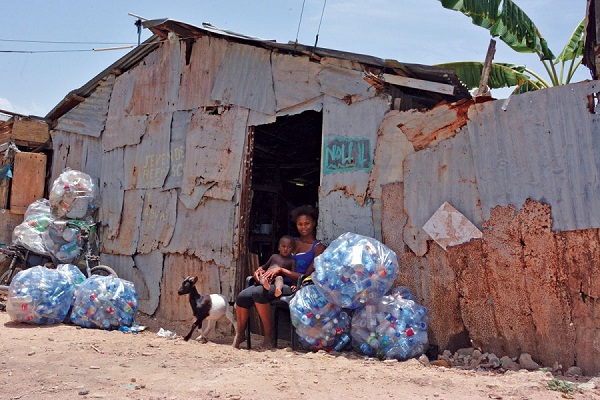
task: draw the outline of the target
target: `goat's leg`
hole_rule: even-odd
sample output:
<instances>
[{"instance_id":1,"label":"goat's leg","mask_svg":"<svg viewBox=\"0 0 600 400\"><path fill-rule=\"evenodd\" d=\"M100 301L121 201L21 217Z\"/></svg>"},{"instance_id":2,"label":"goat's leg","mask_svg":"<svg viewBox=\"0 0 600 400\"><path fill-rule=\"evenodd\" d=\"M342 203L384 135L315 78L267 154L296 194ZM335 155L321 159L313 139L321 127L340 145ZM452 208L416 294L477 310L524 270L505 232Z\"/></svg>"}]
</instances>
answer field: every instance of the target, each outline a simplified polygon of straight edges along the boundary
<instances>
[{"instance_id":1,"label":"goat's leg","mask_svg":"<svg viewBox=\"0 0 600 400\"><path fill-rule=\"evenodd\" d=\"M189 341L194 330L199 326L201 326L201 322L203 321L196 320L193 324L190 331L189 332L184 338L184 341Z\"/></svg>"},{"instance_id":2,"label":"goat's leg","mask_svg":"<svg viewBox=\"0 0 600 400\"><path fill-rule=\"evenodd\" d=\"M208 320L206 326L202 332L201 333L201 337L206 341L208 341L208 334L214 329L216 322L215 320Z\"/></svg>"}]
</instances>

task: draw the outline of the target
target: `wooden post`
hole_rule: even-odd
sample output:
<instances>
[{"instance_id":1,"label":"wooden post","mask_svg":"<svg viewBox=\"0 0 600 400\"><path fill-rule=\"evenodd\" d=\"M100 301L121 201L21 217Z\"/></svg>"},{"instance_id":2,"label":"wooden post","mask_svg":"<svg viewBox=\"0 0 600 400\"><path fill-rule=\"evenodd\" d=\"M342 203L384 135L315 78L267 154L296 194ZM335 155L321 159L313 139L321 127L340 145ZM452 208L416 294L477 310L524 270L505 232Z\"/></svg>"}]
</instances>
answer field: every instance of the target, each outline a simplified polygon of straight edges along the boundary
<instances>
[{"instance_id":1,"label":"wooden post","mask_svg":"<svg viewBox=\"0 0 600 400\"><path fill-rule=\"evenodd\" d=\"M496 41L492 38L490 42L486 56L481 78L478 90L476 97L486 95L487 90L486 89L489 78L490 73L493 59L495 54L495 49Z\"/></svg>"}]
</instances>

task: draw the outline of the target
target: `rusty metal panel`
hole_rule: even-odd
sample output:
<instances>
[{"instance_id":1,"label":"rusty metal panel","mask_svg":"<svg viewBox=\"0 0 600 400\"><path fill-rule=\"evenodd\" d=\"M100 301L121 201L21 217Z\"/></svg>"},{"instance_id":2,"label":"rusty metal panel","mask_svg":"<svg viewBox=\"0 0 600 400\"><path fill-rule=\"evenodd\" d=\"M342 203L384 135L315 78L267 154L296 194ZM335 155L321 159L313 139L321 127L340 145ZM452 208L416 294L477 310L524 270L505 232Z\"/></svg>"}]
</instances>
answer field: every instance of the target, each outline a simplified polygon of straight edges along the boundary
<instances>
[{"instance_id":1,"label":"rusty metal panel","mask_svg":"<svg viewBox=\"0 0 600 400\"><path fill-rule=\"evenodd\" d=\"M375 89L363 79L363 72L350 69L335 67L323 68L318 77L320 83L322 92L339 99L343 99L347 103L352 103L362 101L376 96L377 94Z\"/></svg>"},{"instance_id":2,"label":"rusty metal panel","mask_svg":"<svg viewBox=\"0 0 600 400\"><path fill-rule=\"evenodd\" d=\"M100 139L92 137L87 137L62 131L55 130L51 131L53 147L52 169L50 179L51 184L67 167L72 169L76 169L89 174L92 178L96 179L100 178L102 157L102 151Z\"/></svg>"},{"instance_id":3,"label":"rusty metal panel","mask_svg":"<svg viewBox=\"0 0 600 400\"><path fill-rule=\"evenodd\" d=\"M92 94L82 102L58 119L57 125L54 129L72 133L95 137L99 137L102 133L105 127L106 118L108 113L109 102L115 79L115 75L111 74L102 80Z\"/></svg>"},{"instance_id":4,"label":"rusty metal panel","mask_svg":"<svg viewBox=\"0 0 600 400\"><path fill-rule=\"evenodd\" d=\"M180 63L181 63L181 84L180 84L178 105L177 109L182 110L188 110L205 106L212 106L220 104L211 98L210 96L222 59L226 52L227 48L227 41L208 36L202 36L190 42L182 41L182 46L184 46L186 51L182 51ZM188 46L191 46L191 53L188 62L185 58L187 53L190 49Z\"/></svg>"},{"instance_id":5,"label":"rusty metal panel","mask_svg":"<svg viewBox=\"0 0 600 400\"><path fill-rule=\"evenodd\" d=\"M125 189L124 182L124 148L121 147L104 153L102 160L101 180L100 184L101 196L101 203L99 213L99 217L105 227L104 232L104 238L109 239L117 236L120 228L121 218L121 214L123 207Z\"/></svg>"},{"instance_id":6,"label":"rusty metal panel","mask_svg":"<svg viewBox=\"0 0 600 400\"><path fill-rule=\"evenodd\" d=\"M126 114L133 115L151 115L171 111L175 111L179 95L181 71L181 44L178 38L174 36L168 40L163 42L159 48L150 54L132 70L134 76L133 83L133 90L130 103L124 109Z\"/></svg>"},{"instance_id":7,"label":"rusty metal panel","mask_svg":"<svg viewBox=\"0 0 600 400\"><path fill-rule=\"evenodd\" d=\"M272 53L272 61L274 88L276 100L276 108L278 111L292 107L306 102L317 97L321 96L321 87L317 77L323 68L319 63L312 62L308 57L295 57L285 54Z\"/></svg>"},{"instance_id":8,"label":"rusty metal panel","mask_svg":"<svg viewBox=\"0 0 600 400\"><path fill-rule=\"evenodd\" d=\"M120 224L116 237L112 238L108 237L109 232L114 231L110 225L103 231L102 252L112 254L127 255L131 255L135 254L140 235L139 228L141 221L142 213L144 202L144 190L125 190L124 195L123 206Z\"/></svg>"},{"instance_id":9,"label":"rusty metal panel","mask_svg":"<svg viewBox=\"0 0 600 400\"><path fill-rule=\"evenodd\" d=\"M156 317L177 321L193 319L192 311L189 305L189 296L179 296L177 292L185 276L198 276L198 281L196 287L199 293L206 294L217 293L221 293L221 283L220 268L212 261L204 261L187 254L165 254L164 267L162 279L162 285L160 304L156 312Z\"/></svg>"},{"instance_id":10,"label":"rusty metal panel","mask_svg":"<svg viewBox=\"0 0 600 400\"><path fill-rule=\"evenodd\" d=\"M165 189L181 188L183 181L183 170L185 161L186 147L186 140L192 115L193 115L192 111L174 111L170 129L171 133L170 140L170 149L169 158L170 162L169 169L163 188Z\"/></svg>"},{"instance_id":11,"label":"rusty metal panel","mask_svg":"<svg viewBox=\"0 0 600 400\"><path fill-rule=\"evenodd\" d=\"M323 119L323 140L322 167L321 198L328 196L331 192L340 191L346 196L354 196L355 201L361 206L365 201L369 176L372 167L378 128L385 114L389 109L389 104L386 96L377 97L356 103L349 104L332 96L325 96Z\"/></svg>"},{"instance_id":12,"label":"rusty metal panel","mask_svg":"<svg viewBox=\"0 0 600 400\"><path fill-rule=\"evenodd\" d=\"M214 86L211 93L211 98L218 101L222 104L233 104L271 115L275 114L276 108L276 102L271 64L271 51L235 43L229 43L226 54L219 68Z\"/></svg>"},{"instance_id":13,"label":"rusty metal panel","mask_svg":"<svg viewBox=\"0 0 600 400\"><path fill-rule=\"evenodd\" d=\"M177 202L177 218L175 222L175 229L170 244L161 250L166 253L177 253L194 255L203 261L213 261L218 265L226 266L230 268L234 268L233 259L233 237L235 206L232 202L209 198L205 199L196 209L191 210L185 207L181 202Z\"/></svg>"},{"instance_id":14,"label":"rusty metal panel","mask_svg":"<svg viewBox=\"0 0 600 400\"><path fill-rule=\"evenodd\" d=\"M385 114L378 131L377 146L375 150L375 162L369 176L369 186L368 191L369 197L376 199L381 198L381 186L389 183L400 182L404 181L403 163L406 156L414 152L414 147L398 127L399 123L404 119L403 113L396 110L391 110Z\"/></svg>"},{"instance_id":15,"label":"rusty metal panel","mask_svg":"<svg viewBox=\"0 0 600 400\"><path fill-rule=\"evenodd\" d=\"M352 196L344 196L343 191L335 191L319 197L319 221L318 225L319 233L318 238L326 243L329 243L340 235L347 232L352 232L381 240L381 237L375 237L372 210L370 204L359 205Z\"/></svg>"},{"instance_id":16,"label":"rusty metal panel","mask_svg":"<svg viewBox=\"0 0 600 400\"><path fill-rule=\"evenodd\" d=\"M427 251L427 241L430 236L421 228L446 200L453 205L471 222L481 229L483 217L479 201L479 196L476 176L472 153L468 134L465 127L462 132L458 133L453 139L444 141L435 146L409 155L405 158L404 169L405 210L408 216L408 221L404 229L404 239L406 243L416 255L423 256Z\"/></svg>"},{"instance_id":17,"label":"rusty metal panel","mask_svg":"<svg viewBox=\"0 0 600 400\"><path fill-rule=\"evenodd\" d=\"M600 90L598 82L584 82L529 93L511 97L507 100L478 104L470 109L468 124L483 212L486 219L490 217L490 211L494 206L511 204L519 207L529 198L552 205L553 230L574 230L600 227L600 118L593 109L589 110L588 99Z\"/></svg>"},{"instance_id":18,"label":"rusty metal panel","mask_svg":"<svg viewBox=\"0 0 600 400\"><path fill-rule=\"evenodd\" d=\"M169 222L176 220L177 195L176 190L170 190L166 191L160 190L145 190L144 201L141 224L139 230L138 253L146 254L161 247L169 244L174 230L174 225Z\"/></svg>"},{"instance_id":19,"label":"rusty metal panel","mask_svg":"<svg viewBox=\"0 0 600 400\"><path fill-rule=\"evenodd\" d=\"M182 194L192 194L196 188L204 185L215 184L206 192L206 196L230 201L233 197L240 173L247 129L248 110L238 107L225 108L221 114L215 114L201 110L195 110L190 123L186 144L182 189Z\"/></svg>"},{"instance_id":20,"label":"rusty metal panel","mask_svg":"<svg viewBox=\"0 0 600 400\"><path fill-rule=\"evenodd\" d=\"M149 117L146 127L146 131L140 143L136 146L127 146L124 153L125 163L125 188L130 189L135 188L139 189L146 188L161 188L165 182L167 175L169 174L171 162L170 133L172 117L173 113L160 113Z\"/></svg>"},{"instance_id":21,"label":"rusty metal panel","mask_svg":"<svg viewBox=\"0 0 600 400\"><path fill-rule=\"evenodd\" d=\"M131 110L130 105L134 87L136 76L132 69L116 78L111 95L105 130L102 136L103 147L104 151L109 151L115 148L138 144L145 131L147 115L131 115Z\"/></svg>"}]
</instances>

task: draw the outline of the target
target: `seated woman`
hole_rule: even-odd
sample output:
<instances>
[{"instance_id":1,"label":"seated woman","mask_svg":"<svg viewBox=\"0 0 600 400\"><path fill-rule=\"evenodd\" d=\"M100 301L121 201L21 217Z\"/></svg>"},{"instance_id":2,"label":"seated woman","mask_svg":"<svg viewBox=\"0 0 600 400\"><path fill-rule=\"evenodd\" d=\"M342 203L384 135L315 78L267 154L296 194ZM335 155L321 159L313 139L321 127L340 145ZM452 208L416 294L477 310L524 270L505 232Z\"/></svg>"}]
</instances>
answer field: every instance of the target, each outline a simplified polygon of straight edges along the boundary
<instances>
[{"instance_id":1,"label":"seated woman","mask_svg":"<svg viewBox=\"0 0 600 400\"><path fill-rule=\"evenodd\" d=\"M316 229L318 218L317 210L309 206L301 206L291 211L292 220L295 224L300 236L295 239L295 252L292 256L295 261L295 271L278 266L267 270L260 268L253 275L256 282L260 282L262 276L267 281L273 281L275 277L282 276L294 282L302 275L310 275L314 270L313 259L325 251L325 246L316 239ZM264 329L264 335L263 348L271 348L273 339L271 317L270 301L275 299L275 288L273 284L268 291L262 286L258 285L246 288L240 292L236 300L237 333L232 346L238 348L245 339L244 335L247 325L250 307L255 306ZM281 291L284 296L292 293L292 288L286 284Z\"/></svg>"}]
</instances>

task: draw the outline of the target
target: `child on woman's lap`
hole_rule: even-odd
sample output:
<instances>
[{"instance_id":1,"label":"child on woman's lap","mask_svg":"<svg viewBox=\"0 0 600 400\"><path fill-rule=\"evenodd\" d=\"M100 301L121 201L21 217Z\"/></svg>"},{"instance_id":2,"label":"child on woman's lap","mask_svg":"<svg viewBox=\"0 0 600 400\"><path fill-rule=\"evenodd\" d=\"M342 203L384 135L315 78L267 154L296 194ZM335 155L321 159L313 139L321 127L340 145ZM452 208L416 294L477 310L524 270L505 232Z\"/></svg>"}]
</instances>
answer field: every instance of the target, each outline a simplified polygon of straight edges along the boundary
<instances>
[{"instance_id":1,"label":"child on woman's lap","mask_svg":"<svg viewBox=\"0 0 600 400\"><path fill-rule=\"evenodd\" d=\"M278 267L290 270L295 270L295 261L292 257L292 254L295 248L295 240L290 236L287 235L280 238L278 245L279 254L273 254L265 264L258 268L268 271ZM280 275L275 277L274 281L275 285L275 297L281 297L284 281L284 277ZM264 288L266 290L270 290L271 282L263 276L260 277L260 283Z\"/></svg>"}]
</instances>

